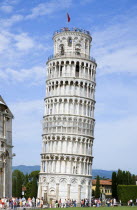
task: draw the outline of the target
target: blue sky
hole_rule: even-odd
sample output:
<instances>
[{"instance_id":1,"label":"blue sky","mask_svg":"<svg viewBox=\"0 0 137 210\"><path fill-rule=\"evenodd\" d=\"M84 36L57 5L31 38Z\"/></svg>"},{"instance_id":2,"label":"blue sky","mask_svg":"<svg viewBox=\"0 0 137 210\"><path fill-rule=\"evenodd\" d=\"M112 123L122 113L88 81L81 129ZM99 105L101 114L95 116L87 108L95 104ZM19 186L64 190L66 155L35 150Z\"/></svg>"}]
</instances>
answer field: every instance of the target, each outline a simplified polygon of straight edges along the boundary
<instances>
[{"instance_id":1,"label":"blue sky","mask_svg":"<svg viewBox=\"0 0 137 210\"><path fill-rule=\"evenodd\" d=\"M129 170L133 173L137 173L136 163L137 155L136 151L137 143L137 29L136 25L137 21L137 0L121 0L117 1L113 0L26 0L0 0L0 93L9 106L14 115L13 128L13 152L17 153L13 161L13 165L17 165L21 164L32 165L40 164L40 157L42 142L41 133L42 135L42 118L44 111L44 105L43 100L45 96L46 63L48 56L53 53L53 47L52 38L53 32L67 25L66 13L70 13L71 21L68 27L79 27L90 31L93 38L91 52L91 56L95 57L98 65L96 79L97 83L96 90L96 105L95 116L96 120L95 137L93 152L94 159L93 168L97 169L116 170L119 168L123 170Z\"/></svg>"}]
</instances>

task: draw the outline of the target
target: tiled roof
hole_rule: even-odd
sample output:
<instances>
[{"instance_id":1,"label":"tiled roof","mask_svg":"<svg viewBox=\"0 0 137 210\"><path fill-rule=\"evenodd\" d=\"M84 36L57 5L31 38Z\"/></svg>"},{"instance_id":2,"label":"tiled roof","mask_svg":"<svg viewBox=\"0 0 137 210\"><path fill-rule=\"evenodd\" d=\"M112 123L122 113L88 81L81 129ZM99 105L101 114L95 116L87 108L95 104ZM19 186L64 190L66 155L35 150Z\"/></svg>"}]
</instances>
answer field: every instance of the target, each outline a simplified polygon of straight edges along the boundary
<instances>
[{"instance_id":1,"label":"tiled roof","mask_svg":"<svg viewBox=\"0 0 137 210\"><path fill-rule=\"evenodd\" d=\"M100 180L100 185L112 185L112 180L110 179L106 180ZM93 179L92 181L92 185L96 185L96 179Z\"/></svg>"}]
</instances>

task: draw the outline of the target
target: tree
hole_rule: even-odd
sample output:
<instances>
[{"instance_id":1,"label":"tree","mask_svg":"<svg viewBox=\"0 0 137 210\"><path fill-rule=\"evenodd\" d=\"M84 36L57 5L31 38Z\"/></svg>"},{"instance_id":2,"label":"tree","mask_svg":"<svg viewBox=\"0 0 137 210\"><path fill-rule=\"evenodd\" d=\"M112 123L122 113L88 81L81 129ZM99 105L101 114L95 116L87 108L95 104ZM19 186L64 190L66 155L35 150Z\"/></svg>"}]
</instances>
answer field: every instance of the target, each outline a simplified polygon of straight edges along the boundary
<instances>
[{"instance_id":1,"label":"tree","mask_svg":"<svg viewBox=\"0 0 137 210\"><path fill-rule=\"evenodd\" d=\"M95 195L95 190L92 190L92 197L96 196Z\"/></svg>"},{"instance_id":2,"label":"tree","mask_svg":"<svg viewBox=\"0 0 137 210\"><path fill-rule=\"evenodd\" d=\"M36 198L37 196L37 192L38 186L37 186L39 175L39 171L34 171L32 172L28 175L26 175L25 180L29 180L28 181L25 186L26 186L26 196L25 194L26 198L31 197L31 198L34 197Z\"/></svg>"},{"instance_id":3,"label":"tree","mask_svg":"<svg viewBox=\"0 0 137 210\"><path fill-rule=\"evenodd\" d=\"M37 195L37 191L38 189L37 182L37 178L35 177L33 177L31 188L31 198L35 197L36 199Z\"/></svg>"},{"instance_id":4,"label":"tree","mask_svg":"<svg viewBox=\"0 0 137 210\"><path fill-rule=\"evenodd\" d=\"M117 199L117 174L118 173L114 172L112 174L112 197Z\"/></svg>"},{"instance_id":5,"label":"tree","mask_svg":"<svg viewBox=\"0 0 137 210\"><path fill-rule=\"evenodd\" d=\"M24 184L26 187L27 182L28 184L29 179L29 175L27 174L25 175L24 176Z\"/></svg>"},{"instance_id":6,"label":"tree","mask_svg":"<svg viewBox=\"0 0 137 210\"><path fill-rule=\"evenodd\" d=\"M123 174L122 170L118 169L117 176L117 185L120 185L118 184L122 185L123 183Z\"/></svg>"},{"instance_id":7,"label":"tree","mask_svg":"<svg viewBox=\"0 0 137 210\"><path fill-rule=\"evenodd\" d=\"M95 194L95 198L99 198L100 196L100 181L99 176L97 176L96 181L96 185Z\"/></svg>"},{"instance_id":8,"label":"tree","mask_svg":"<svg viewBox=\"0 0 137 210\"><path fill-rule=\"evenodd\" d=\"M136 185L136 176L133 174L132 176L131 185Z\"/></svg>"},{"instance_id":9,"label":"tree","mask_svg":"<svg viewBox=\"0 0 137 210\"><path fill-rule=\"evenodd\" d=\"M22 188L24 180L24 175L21 171L17 170L14 170L12 174L12 195L15 197L21 197L22 195Z\"/></svg>"},{"instance_id":10,"label":"tree","mask_svg":"<svg viewBox=\"0 0 137 210\"><path fill-rule=\"evenodd\" d=\"M17 182L16 184L17 178L13 176L12 177L12 194L15 198L16 196L16 190Z\"/></svg>"},{"instance_id":11,"label":"tree","mask_svg":"<svg viewBox=\"0 0 137 210\"><path fill-rule=\"evenodd\" d=\"M25 197L27 198L31 197L31 192L32 182L28 182L26 185L26 190Z\"/></svg>"},{"instance_id":12,"label":"tree","mask_svg":"<svg viewBox=\"0 0 137 210\"><path fill-rule=\"evenodd\" d=\"M115 172L112 173L112 196L116 198L118 198L118 195L117 190L119 185L136 185L136 178L134 174L133 175L128 171L123 171L119 169L117 173ZM126 189L128 189L127 187Z\"/></svg>"}]
</instances>

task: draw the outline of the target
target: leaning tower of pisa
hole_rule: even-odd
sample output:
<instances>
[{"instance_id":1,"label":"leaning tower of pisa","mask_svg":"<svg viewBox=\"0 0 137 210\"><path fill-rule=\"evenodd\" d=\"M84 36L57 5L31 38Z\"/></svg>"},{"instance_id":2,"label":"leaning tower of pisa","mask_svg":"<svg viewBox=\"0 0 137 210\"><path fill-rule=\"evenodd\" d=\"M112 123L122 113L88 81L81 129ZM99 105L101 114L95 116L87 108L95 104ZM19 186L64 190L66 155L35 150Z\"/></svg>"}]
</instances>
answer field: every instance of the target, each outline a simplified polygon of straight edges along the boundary
<instances>
[{"instance_id":1,"label":"leaning tower of pisa","mask_svg":"<svg viewBox=\"0 0 137 210\"><path fill-rule=\"evenodd\" d=\"M57 200L61 199L62 201L70 199L76 200L76 202L80 204L80 200L86 198L91 200L91 189L92 167L92 148L94 137L94 127L95 121L94 117L95 97L95 84L96 67L97 65L95 61L90 55L90 49L92 38L89 32L78 28L63 28L60 30L55 32L53 36L54 46L54 54L48 58L47 65L46 95L45 102L45 111L43 119L43 136L41 162L41 167L39 179L38 194L39 198L43 197L46 202L50 202L52 200Z\"/></svg>"}]
</instances>

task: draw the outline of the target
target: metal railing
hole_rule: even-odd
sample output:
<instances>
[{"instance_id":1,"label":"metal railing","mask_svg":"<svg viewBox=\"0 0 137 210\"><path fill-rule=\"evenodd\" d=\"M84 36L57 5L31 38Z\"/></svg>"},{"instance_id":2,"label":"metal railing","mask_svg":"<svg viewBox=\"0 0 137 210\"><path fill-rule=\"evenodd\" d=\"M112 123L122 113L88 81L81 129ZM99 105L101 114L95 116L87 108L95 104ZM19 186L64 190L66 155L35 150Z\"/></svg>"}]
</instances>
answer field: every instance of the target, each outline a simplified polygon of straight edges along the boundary
<instances>
[{"instance_id":1,"label":"metal railing","mask_svg":"<svg viewBox=\"0 0 137 210\"><path fill-rule=\"evenodd\" d=\"M59 33L69 31L80 32L85 34L90 35L90 32L86 30L74 27L72 28L64 27L54 32L53 36Z\"/></svg>"},{"instance_id":2,"label":"metal railing","mask_svg":"<svg viewBox=\"0 0 137 210\"><path fill-rule=\"evenodd\" d=\"M76 53L70 52L65 52L64 54L58 53L60 54L51 55L48 57L48 61L53 59L60 58L60 57L63 58L71 57L78 58L82 58L90 60L95 63L96 63L96 60L92 57L88 55L81 53L74 52Z\"/></svg>"}]
</instances>

